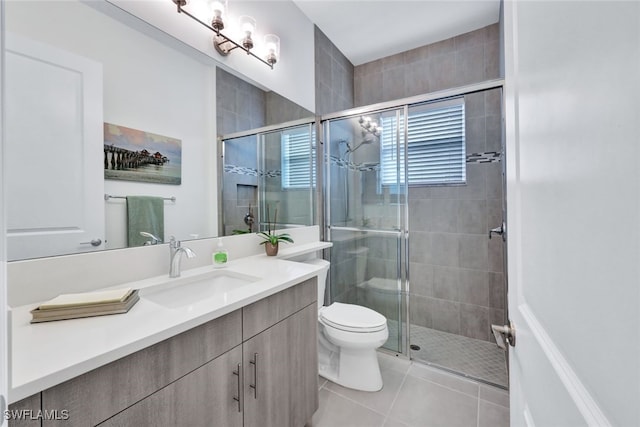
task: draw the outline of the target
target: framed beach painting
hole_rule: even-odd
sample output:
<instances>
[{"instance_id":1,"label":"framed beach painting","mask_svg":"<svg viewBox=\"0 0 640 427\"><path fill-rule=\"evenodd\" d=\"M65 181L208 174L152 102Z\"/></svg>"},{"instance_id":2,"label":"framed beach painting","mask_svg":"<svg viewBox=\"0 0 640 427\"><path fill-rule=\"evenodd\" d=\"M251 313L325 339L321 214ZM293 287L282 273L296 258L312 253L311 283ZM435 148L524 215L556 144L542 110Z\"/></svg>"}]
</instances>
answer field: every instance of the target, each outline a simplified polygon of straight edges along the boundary
<instances>
[{"instance_id":1,"label":"framed beach painting","mask_svg":"<svg viewBox=\"0 0 640 427\"><path fill-rule=\"evenodd\" d=\"M104 179L133 181L177 185L181 185L181 140L144 131L108 123L104 123Z\"/></svg>"}]
</instances>

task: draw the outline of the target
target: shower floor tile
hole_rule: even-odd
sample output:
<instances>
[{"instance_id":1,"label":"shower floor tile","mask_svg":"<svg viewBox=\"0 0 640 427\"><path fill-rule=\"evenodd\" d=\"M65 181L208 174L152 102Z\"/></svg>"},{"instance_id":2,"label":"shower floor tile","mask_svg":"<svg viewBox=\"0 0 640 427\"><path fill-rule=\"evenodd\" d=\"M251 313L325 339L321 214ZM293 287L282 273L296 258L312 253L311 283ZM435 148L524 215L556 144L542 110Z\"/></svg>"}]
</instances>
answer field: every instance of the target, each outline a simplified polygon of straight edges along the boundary
<instances>
[{"instance_id":1,"label":"shower floor tile","mask_svg":"<svg viewBox=\"0 0 640 427\"><path fill-rule=\"evenodd\" d=\"M410 325L410 344L419 346L421 350L411 350L411 359L425 363L445 368L479 380L503 387L508 387L508 379L505 355L504 351L500 349L493 343L435 330L415 325Z\"/></svg>"}]
</instances>

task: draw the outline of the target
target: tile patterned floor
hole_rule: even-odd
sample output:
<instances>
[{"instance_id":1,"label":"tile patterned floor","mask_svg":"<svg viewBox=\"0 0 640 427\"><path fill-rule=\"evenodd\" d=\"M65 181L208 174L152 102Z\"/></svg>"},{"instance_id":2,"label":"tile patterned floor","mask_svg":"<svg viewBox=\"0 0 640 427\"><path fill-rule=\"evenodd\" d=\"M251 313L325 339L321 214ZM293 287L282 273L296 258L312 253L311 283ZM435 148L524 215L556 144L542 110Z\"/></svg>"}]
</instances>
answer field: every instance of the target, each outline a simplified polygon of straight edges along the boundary
<instances>
[{"instance_id":1,"label":"tile patterned floor","mask_svg":"<svg viewBox=\"0 0 640 427\"><path fill-rule=\"evenodd\" d=\"M435 330L411 324L410 329L411 339L409 344L417 344L421 349L417 351L411 350L411 356L413 360L440 367L459 373L466 376L503 387L508 387L508 381L507 366L504 352L493 343ZM398 332L397 321L388 320L389 338L384 347L392 351L398 351Z\"/></svg>"},{"instance_id":2,"label":"tile patterned floor","mask_svg":"<svg viewBox=\"0 0 640 427\"><path fill-rule=\"evenodd\" d=\"M429 427L434 426L459 427L509 427L509 399L506 391L453 375L428 366L380 353L379 357L384 386L382 390L374 393L350 390L319 377L320 397L320 406L308 427Z\"/></svg>"},{"instance_id":3,"label":"tile patterned floor","mask_svg":"<svg viewBox=\"0 0 640 427\"><path fill-rule=\"evenodd\" d=\"M508 387L508 380L505 353L493 343L439 331L415 325L411 325L410 333L411 337L410 344L417 344L422 349L411 352L411 357L415 360L439 366L500 386Z\"/></svg>"}]
</instances>

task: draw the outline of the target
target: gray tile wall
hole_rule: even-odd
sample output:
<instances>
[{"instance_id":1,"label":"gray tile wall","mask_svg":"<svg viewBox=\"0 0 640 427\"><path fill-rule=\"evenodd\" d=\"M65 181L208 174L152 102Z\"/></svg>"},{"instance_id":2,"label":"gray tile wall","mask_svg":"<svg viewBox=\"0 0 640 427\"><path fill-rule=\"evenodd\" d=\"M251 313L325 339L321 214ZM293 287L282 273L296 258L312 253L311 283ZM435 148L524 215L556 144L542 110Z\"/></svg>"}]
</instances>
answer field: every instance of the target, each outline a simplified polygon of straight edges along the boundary
<instances>
[{"instance_id":1,"label":"gray tile wall","mask_svg":"<svg viewBox=\"0 0 640 427\"><path fill-rule=\"evenodd\" d=\"M265 93L266 109L265 125L269 125L278 124L299 119L311 117L314 115L313 113L275 92L271 91Z\"/></svg>"},{"instance_id":2,"label":"gray tile wall","mask_svg":"<svg viewBox=\"0 0 640 427\"><path fill-rule=\"evenodd\" d=\"M502 184L500 163L467 164L467 182L465 186L447 187L411 187L409 191L411 307L411 323L483 340L492 340L490 324L504 322L504 300L505 288L502 255L503 247L501 239L487 239L488 228L498 227L502 220ZM360 106L423 94L500 77L499 25L495 24L472 32L355 67L354 74L354 105ZM500 91L495 90L466 96L466 154L488 151L501 151L501 107ZM378 257L371 266L378 270L392 264L392 258L385 262ZM386 275L386 271L372 271L370 275Z\"/></svg>"},{"instance_id":3,"label":"gray tile wall","mask_svg":"<svg viewBox=\"0 0 640 427\"><path fill-rule=\"evenodd\" d=\"M266 124L266 93L262 90L239 78L217 67L216 72L216 108L217 134L222 135L265 126Z\"/></svg>"},{"instance_id":4,"label":"gray tile wall","mask_svg":"<svg viewBox=\"0 0 640 427\"><path fill-rule=\"evenodd\" d=\"M443 331L483 340L493 340L489 324L504 322L504 295L503 242L498 236L488 240L488 230L500 225L502 221L502 188L501 163L467 163L467 185L461 186L409 187L409 198L411 323ZM501 140L500 127L500 90L492 90L466 96L465 101L467 115L466 132L466 153L490 151L500 151Z\"/></svg>"},{"instance_id":5,"label":"gray tile wall","mask_svg":"<svg viewBox=\"0 0 640 427\"><path fill-rule=\"evenodd\" d=\"M354 67L351 63L327 37L317 26L314 26L315 34L315 58L316 114L325 114L345 110L354 107Z\"/></svg>"},{"instance_id":6,"label":"gray tile wall","mask_svg":"<svg viewBox=\"0 0 640 427\"><path fill-rule=\"evenodd\" d=\"M338 302L358 304L358 290L357 285L362 283L366 277L368 265L368 251L369 243L367 240L367 233L363 231L358 231L334 230L332 233L332 241L334 246L330 249L331 256L330 281L332 302Z\"/></svg>"},{"instance_id":7,"label":"gray tile wall","mask_svg":"<svg viewBox=\"0 0 640 427\"><path fill-rule=\"evenodd\" d=\"M500 77L500 64L499 45L500 31L498 23L478 30L445 40L357 66L354 70L354 106L361 106L417 95Z\"/></svg>"}]
</instances>

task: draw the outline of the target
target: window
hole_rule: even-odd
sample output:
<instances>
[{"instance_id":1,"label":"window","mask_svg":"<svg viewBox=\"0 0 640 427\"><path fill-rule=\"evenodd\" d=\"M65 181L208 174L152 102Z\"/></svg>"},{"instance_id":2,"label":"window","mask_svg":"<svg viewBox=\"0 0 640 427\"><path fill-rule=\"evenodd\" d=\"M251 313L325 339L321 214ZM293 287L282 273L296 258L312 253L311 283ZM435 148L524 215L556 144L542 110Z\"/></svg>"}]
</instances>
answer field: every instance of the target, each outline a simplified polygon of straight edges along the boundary
<instances>
[{"instance_id":1,"label":"window","mask_svg":"<svg viewBox=\"0 0 640 427\"><path fill-rule=\"evenodd\" d=\"M315 129L310 133L308 125L303 128L300 128L284 131L281 136L281 154L282 176L282 185L283 189L307 189L315 186L316 175L315 154Z\"/></svg>"},{"instance_id":2,"label":"window","mask_svg":"<svg viewBox=\"0 0 640 427\"><path fill-rule=\"evenodd\" d=\"M460 98L435 104L425 104L409 108L408 123L408 185L418 185L458 184L466 182L465 153L465 118L464 99ZM387 117L382 119L383 132L381 138L381 182L383 186L394 186L405 183L404 162L404 146L398 146L397 135L397 125L395 117Z\"/></svg>"}]
</instances>

